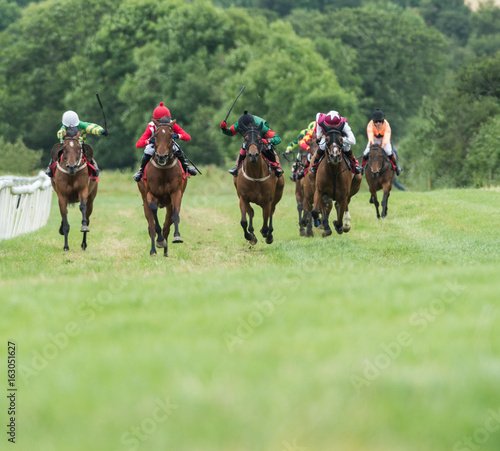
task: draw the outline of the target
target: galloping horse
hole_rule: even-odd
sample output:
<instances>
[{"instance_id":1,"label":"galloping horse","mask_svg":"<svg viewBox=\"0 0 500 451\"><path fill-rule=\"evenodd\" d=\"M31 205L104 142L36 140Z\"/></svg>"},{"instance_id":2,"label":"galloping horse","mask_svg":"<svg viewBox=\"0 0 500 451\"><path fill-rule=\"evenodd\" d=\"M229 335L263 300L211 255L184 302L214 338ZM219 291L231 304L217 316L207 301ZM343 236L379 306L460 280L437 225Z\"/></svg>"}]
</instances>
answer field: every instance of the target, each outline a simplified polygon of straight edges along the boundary
<instances>
[{"instance_id":1,"label":"galloping horse","mask_svg":"<svg viewBox=\"0 0 500 451\"><path fill-rule=\"evenodd\" d=\"M62 144L56 144L52 150L52 160L57 162L52 180L52 185L58 197L60 211L62 218L61 225L59 229L59 233L64 236L64 251L69 250L68 241L68 237L70 226L67 217L67 207L69 203L74 203L79 202L82 215L82 226L80 231L83 232L83 239L81 245L82 249L86 251L87 245L86 238L89 231L89 219L93 209L93 202L97 194L98 184L97 180L90 179L87 167L87 159L92 159L92 155L84 155L83 145L79 141L81 132L75 127L69 127ZM58 159L62 152L62 159ZM91 149L89 145L86 149Z\"/></svg>"},{"instance_id":2,"label":"galloping horse","mask_svg":"<svg viewBox=\"0 0 500 451\"><path fill-rule=\"evenodd\" d=\"M395 174L391 163L384 150L377 144L370 145L369 159L365 168L365 175L371 195L370 202L374 204L376 209L377 218L383 218L387 216L388 206L388 200L392 186ZM379 213L379 203L377 197L377 191L381 189L383 190L382 209L382 214Z\"/></svg>"},{"instance_id":3,"label":"galloping horse","mask_svg":"<svg viewBox=\"0 0 500 451\"><path fill-rule=\"evenodd\" d=\"M173 127L175 120L169 121L162 119L154 121L157 126L155 134L155 152L145 170L145 178L137 184L142 197L144 211L148 224L148 230L151 240L150 256L156 257L155 237L157 246L164 249L164 257L168 257L168 245L167 241L171 225L174 224L174 234L173 243L183 243L179 230L181 202L187 183L187 179L182 170L181 164L175 156L173 150L174 143L173 138L174 134ZM162 230L158 218L158 208L166 207L165 221Z\"/></svg>"},{"instance_id":4,"label":"galloping horse","mask_svg":"<svg viewBox=\"0 0 500 451\"><path fill-rule=\"evenodd\" d=\"M304 193L303 184L305 176L300 179L296 178L295 183L295 195L297 204L298 216L299 218L300 236L306 236L306 231L304 228L303 214L304 208ZM309 152L306 150L301 148L300 153L300 160L296 163L298 167L296 173L297 174L305 172Z\"/></svg>"},{"instance_id":5,"label":"galloping horse","mask_svg":"<svg viewBox=\"0 0 500 451\"><path fill-rule=\"evenodd\" d=\"M316 174L309 170L307 172L302 180L300 180L303 194L303 206L304 210L301 224L301 236L314 237L312 226L313 226L312 212L314 200L314 196L316 185ZM312 155L317 151L318 145L316 140L313 140L310 146L310 151ZM329 214L332 208L333 202L329 199L326 203L327 210L327 214ZM315 222L316 227L320 225L319 217ZM305 234L302 235L302 228L305 227Z\"/></svg>"},{"instance_id":6,"label":"galloping horse","mask_svg":"<svg viewBox=\"0 0 500 451\"><path fill-rule=\"evenodd\" d=\"M341 132L335 129L322 125L326 132L326 137L325 156L319 164L316 177L316 185L312 215L316 221L319 217L319 211L321 208L323 227L323 237L333 234L328 223L329 217L329 213L327 205L329 199L335 200L335 205L337 213L337 219L333 223L335 230L340 234L349 232L351 227L349 222L350 218L348 207L350 200L359 190L362 178L360 174L353 175L342 152L342 141ZM344 213L347 222L343 225Z\"/></svg>"},{"instance_id":7,"label":"galloping horse","mask_svg":"<svg viewBox=\"0 0 500 451\"><path fill-rule=\"evenodd\" d=\"M277 204L282 197L284 186L284 177L277 178L274 172L261 154L264 145L260 134L263 124L261 123L258 127L252 124L243 131L245 140L246 156L239 171L238 176L233 180L239 199L241 218L240 223L243 229L245 238L253 245L257 243L257 239L254 233L253 221L254 211L249 203L254 203L260 206L263 212L263 226L260 230L268 245L273 242L273 215ZM247 223L247 214L249 219Z\"/></svg>"}]
</instances>

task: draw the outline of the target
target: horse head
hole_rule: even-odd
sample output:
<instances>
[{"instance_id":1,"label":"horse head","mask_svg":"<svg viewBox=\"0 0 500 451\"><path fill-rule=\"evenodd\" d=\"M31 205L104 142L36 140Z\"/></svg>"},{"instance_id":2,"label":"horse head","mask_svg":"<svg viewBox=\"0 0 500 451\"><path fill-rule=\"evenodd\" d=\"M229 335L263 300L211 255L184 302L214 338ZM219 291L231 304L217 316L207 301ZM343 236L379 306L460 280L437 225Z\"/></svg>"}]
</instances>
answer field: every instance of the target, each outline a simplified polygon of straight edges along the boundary
<instances>
[{"instance_id":1,"label":"horse head","mask_svg":"<svg viewBox=\"0 0 500 451\"><path fill-rule=\"evenodd\" d=\"M156 131L154 136L155 140L155 153L156 159L159 165L162 166L166 165L168 161L174 158L173 147L173 135L174 137L173 125L177 122L166 117L158 120L154 120L156 127Z\"/></svg>"},{"instance_id":2,"label":"horse head","mask_svg":"<svg viewBox=\"0 0 500 451\"><path fill-rule=\"evenodd\" d=\"M258 127L252 124L244 129L242 131L244 135L244 143L247 155L251 163L256 163L259 155L262 151L263 147L263 141L261 135L261 131L263 127L263 123L260 123Z\"/></svg>"},{"instance_id":3,"label":"horse head","mask_svg":"<svg viewBox=\"0 0 500 451\"><path fill-rule=\"evenodd\" d=\"M328 164L339 164L342 160L342 147L343 147L341 131L340 131L334 127L329 127L323 123L321 125L325 131L326 141L326 145L325 147L328 159Z\"/></svg>"},{"instance_id":4,"label":"horse head","mask_svg":"<svg viewBox=\"0 0 500 451\"><path fill-rule=\"evenodd\" d=\"M64 137L62 158L67 170L70 175L75 175L83 157L83 150L82 145L79 140L81 133L82 132L76 128L78 127L68 127L66 131L66 135Z\"/></svg>"},{"instance_id":5,"label":"horse head","mask_svg":"<svg viewBox=\"0 0 500 451\"><path fill-rule=\"evenodd\" d=\"M379 144L370 144L369 161L370 169L373 176L377 177L380 173L384 165L385 153L382 148Z\"/></svg>"}]
</instances>

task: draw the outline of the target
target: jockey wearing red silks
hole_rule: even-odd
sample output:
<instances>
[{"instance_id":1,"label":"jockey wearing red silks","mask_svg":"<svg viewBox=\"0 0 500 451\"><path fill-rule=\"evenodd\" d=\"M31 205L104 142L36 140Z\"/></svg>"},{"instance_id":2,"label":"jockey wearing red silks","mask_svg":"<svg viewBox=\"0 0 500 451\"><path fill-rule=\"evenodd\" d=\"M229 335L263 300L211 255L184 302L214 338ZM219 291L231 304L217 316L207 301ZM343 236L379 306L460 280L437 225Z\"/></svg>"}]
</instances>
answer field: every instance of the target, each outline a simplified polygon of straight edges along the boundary
<instances>
[{"instance_id":1,"label":"jockey wearing red silks","mask_svg":"<svg viewBox=\"0 0 500 451\"><path fill-rule=\"evenodd\" d=\"M155 121L165 118L170 119L171 115L169 109L165 107L163 102L160 102L159 106L154 109L152 117L153 120L147 124L146 130L136 144L136 148L145 148L140 167L139 169L133 177L136 182L140 181L147 163L148 163L155 151L154 144L154 138L157 126ZM181 163L185 171L194 176L197 174L196 169L189 164L186 157L176 142L174 142L174 153ZM176 137L184 141L191 141L191 136L186 132L176 123L172 127Z\"/></svg>"}]
</instances>

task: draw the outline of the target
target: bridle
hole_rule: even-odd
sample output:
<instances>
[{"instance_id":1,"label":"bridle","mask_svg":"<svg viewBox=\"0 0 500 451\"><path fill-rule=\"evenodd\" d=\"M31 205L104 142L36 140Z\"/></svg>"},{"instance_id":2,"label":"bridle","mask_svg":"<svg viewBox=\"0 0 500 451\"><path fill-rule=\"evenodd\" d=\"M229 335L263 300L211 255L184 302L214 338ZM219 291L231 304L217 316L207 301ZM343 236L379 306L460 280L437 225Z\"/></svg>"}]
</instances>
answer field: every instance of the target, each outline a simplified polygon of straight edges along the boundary
<instances>
[{"instance_id":1,"label":"bridle","mask_svg":"<svg viewBox=\"0 0 500 451\"><path fill-rule=\"evenodd\" d=\"M74 175L78 172L83 169L87 166L87 162L80 166L83 159L83 148L78 138L73 137L69 136L65 136L63 145L63 149L62 158L67 169L63 168L59 163L58 160L57 165L58 169L62 172L70 175ZM77 149L78 153L78 158L76 164L69 166L67 163L66 151L67 149L66 145L73 147L73 142L76 142L78 145Z\"/></svg>"},{"instance_id":2,"label":"bridle","mask_svg":"<svg viewBox=\"0 0 500 451\"><path fill-rule=\"evenodd\" d=\"M173 139L170 148L167 147L168 153L160 155L157 151L156 140L158 133L167 133L164 127L168 127L170 130L170 139L173 135L173 125L169 122L160 122L157 126L155 134L155 149L154 156L155 158L151 160L154 166L161 169L167 169L175 165L175 158L167 167L167 162L176 157L172 151Z\"/></svg>"},{"instance_id":3,"label":"bridle","mask_svg":"<svg viewBox=\"0 0 500 451\"><path fill-rule=\"evenodd\" d=\"M376 177L380 174L381 170L384 168L386 161L386 155L381 146L379 145L371 145L370 148L369 156L369 160L370 170L373 176ZM372 152L376 152L380 155L379 156L382 161L377 171L374 171L372 167Z\"/></svg>"}]
</instances>

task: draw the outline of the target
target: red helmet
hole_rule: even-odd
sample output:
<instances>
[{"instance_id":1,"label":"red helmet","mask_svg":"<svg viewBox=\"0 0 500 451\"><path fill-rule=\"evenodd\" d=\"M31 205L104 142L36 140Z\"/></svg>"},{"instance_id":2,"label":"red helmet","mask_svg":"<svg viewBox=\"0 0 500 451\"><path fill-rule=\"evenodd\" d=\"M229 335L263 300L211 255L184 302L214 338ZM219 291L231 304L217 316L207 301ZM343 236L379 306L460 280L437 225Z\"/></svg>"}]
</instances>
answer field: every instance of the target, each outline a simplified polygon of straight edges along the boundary
<instances>
[{"instance_id":1,"label":"red helmet","mask_svg":"<svg viewBox=\"0 0 500 451\"><path fill-rule=\"evenodd\" d=\"M160 119L164 117L170 117L170 112L168 108L164 106L164 102L160 102L159 106L154 109L153 114L153 119Z\"/></svg>"},{"instance_id":2,"label":"red helmet","mask_svg":"<svg viewBox=\"0 0 500 451\"><path fill-rule=\"evenodd\" d=\"M341 122L341 118L338 112L333 110L326 114L326 115L324 119L324 123L328 126L332 126L334 127L338 126Z\"/></svg>"}]
</instances>

